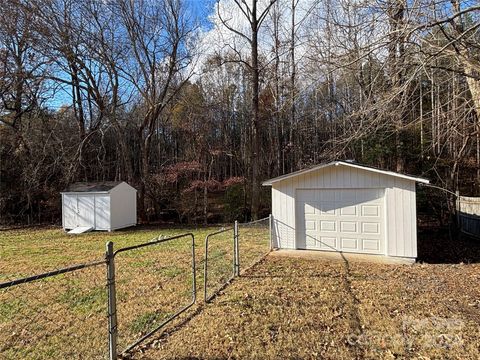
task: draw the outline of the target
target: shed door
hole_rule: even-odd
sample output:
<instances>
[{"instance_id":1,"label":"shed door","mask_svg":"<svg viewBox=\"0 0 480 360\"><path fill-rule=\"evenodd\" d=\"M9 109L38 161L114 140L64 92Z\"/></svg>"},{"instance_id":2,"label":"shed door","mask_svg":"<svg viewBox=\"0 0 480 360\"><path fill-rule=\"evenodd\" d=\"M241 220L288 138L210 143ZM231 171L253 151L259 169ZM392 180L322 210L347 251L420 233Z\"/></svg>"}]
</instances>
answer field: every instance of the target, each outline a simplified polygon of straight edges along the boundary
<instances>
[{"instance_id":1,"label":"shed door","mask_svg":"<svg viewBox=\"0 0 480 360\"><path fill-rule=\"evenodd\" d=\"M310 189L308 190L297 190L296 203L297 248L378 254L383 254L385 250L384 199L384 189Z\"/></svg>"},{"instance_id":2,"label":"shed door","mask_svg":"<svg viewBox=\"0 0 480 360\"><path fill-rule=\"evenodd\" d=\"M65 195L67 194L63 195L63 209L64 225L65 229L72 229L76 227L77 225L77 196L75 195Z\"/></svg>"},{"instance_id":3,"label":"shed door","mask_svg":"<svg viewBox=\"0 0 480 360\"><path fill-rule=\"evenodd\" d=\"M77 226L95 226L94 200L94 196L88 195L79 195L78 198L77 222Z\"/></svg>"},{"instance_id":4,"label":"shed door","mask_svg":"<svg viewBox=\"0 0 480 360\"><path fill-rule=\"evenodd\" d=\"M95 196L95 210L96 230L111 230L110 221L110 197L107 195L101 195Z\"/></svg>"}]
</instances>

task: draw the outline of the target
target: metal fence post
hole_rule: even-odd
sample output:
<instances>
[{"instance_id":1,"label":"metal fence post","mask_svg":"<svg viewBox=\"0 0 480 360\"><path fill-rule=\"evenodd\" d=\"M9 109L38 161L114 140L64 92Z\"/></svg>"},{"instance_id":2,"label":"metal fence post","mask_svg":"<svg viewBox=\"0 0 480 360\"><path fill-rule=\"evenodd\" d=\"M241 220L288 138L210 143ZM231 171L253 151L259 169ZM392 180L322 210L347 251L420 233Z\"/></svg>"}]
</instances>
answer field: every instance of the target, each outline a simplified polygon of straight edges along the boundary
<instances>
[{"instance_id":1,"label":"metal fence post","mask_svg":"<svg viewBox=\"0 0 480 360\"><path fill-rule=\"evenodd\" d=\"M273 217L271 213L269 216L269 228L270 246L270 250L273 250L273 233L272 235L273 227Z\"/></svg>"},{"instance_id":2,"label":"metal fence post","mask_svg":"<svg viewBox=\"0 0 480 360\"><path fill-rule=\"evenodd\" d=\"M234 276L239 276L240 271L239 250L239 233L238 222L239 221L235 220L234 227Z\"/></svg>"},{"instance_id":3,"label":"metal fence post","mask_svg":"<svg viewBox=\"0 0 480 360\"><path fill-rule=\"evenodd\" d=\"M456 217L457 227L460 231L462 230L461 217L461 202L459 190L458 189L455 193L456 197L455 201L456 209Z\"/></svg>"},{"instance_id":4,"label":"metal fence post","mask_svg":"<svg viewBox=\"0 0 480 360\"><path fill-rule=\"evenodd\" d=\"M208 247L209 235L207 235L205 239L205 245L204 272L204 302L206 303L208 302L207 291L208 270Z\"/></svg>"},{"instance_id":5,"label":"metal fence post","mask_svg":"<svg viewBox=\"0 0 480 360\"><path fill-rule=\"evenodd\" d=\"M107 278L108 298L108 330L109 356L109 360L117 360L117 324L116 301L115 278L115 270L114 257L113 242L109 241L106 245Z\"/></svg>"}]
</instances>

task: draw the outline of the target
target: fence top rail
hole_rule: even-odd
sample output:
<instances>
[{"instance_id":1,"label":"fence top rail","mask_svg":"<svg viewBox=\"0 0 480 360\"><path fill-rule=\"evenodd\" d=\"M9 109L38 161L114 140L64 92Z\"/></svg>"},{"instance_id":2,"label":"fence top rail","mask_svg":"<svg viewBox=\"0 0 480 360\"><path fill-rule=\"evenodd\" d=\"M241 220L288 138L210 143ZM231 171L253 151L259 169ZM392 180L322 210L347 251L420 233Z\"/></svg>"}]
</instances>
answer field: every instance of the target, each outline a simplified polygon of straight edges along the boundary
<instances>
[{"instance_id":1,"label":"fence top rail","mask_svg":"<svg viewBox=\"0 0 480 360\"><path fill-rule=\"evenodd\" d=\"M119 249L114 252L113 256L117 255L119 253L144 247L150 246L169 241L177 239L184 237L191 237L193 243L194 237L193 233L185 233L180 235L172 236L167 238L163 238L153 241L151 241L135 245L122 248Z\"/></svg>"},{"instance_id":2,"label":"fence top rail","mask_svg":"<svg viewBox=\"0 0 480 360\"><path fill-rule=\"evenodd\" d=\"M473 197L459 196L459 199L461 203L465 203L480 204L480 197Z\"/></svg>"},{"instance_id":3,"label":"fence top rail","mask_svg":"<svg viewBox=\"0 0 480 360\"><path fill-rule=\"evenodd\" d=\"M51 271L14 280L0 283L0 289L7 288L13 286L31 282L53 276L74 271L91 267L106 263L105 259L100 260L87 263L80 264L72 266Z\"/></svg>"},{"instance_id":4,"label":"fence top rail","mask_svg":"<svg viewBox=\"0 0 480 360\"><path fill-rule=\"evenodd\" d=\"M212 236L220 234L226 232L234 230L234 227L230 227L226 228L222 228L214 232L210 233L206 236L206 240L207 239Z\"/></svg>"},{"instance_id":5,"label":"fence top rail","mask_svg":"<svg viewBox=\"0 0 480 360\"><path fill-rule=\"evenodd\" d=\"M249 222L243 223L239 223L239 225L249 225L261 222L268 220L269 220L270 217L266 217L261 219L260 219Z\"/></svg>"}]
</instances>

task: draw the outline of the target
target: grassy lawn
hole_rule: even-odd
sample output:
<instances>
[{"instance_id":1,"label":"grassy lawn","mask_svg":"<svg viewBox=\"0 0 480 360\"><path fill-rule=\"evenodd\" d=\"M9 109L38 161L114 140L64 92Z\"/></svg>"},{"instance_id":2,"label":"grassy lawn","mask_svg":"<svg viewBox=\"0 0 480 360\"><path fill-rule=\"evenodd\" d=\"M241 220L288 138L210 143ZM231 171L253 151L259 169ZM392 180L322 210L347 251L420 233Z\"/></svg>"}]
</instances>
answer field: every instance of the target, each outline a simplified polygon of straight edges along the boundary
<instances>
[{"instance_id":1,"label":"grassy lawn","mask_svg":"<svg viewBox=\"0 0 480 360\"><path fill-rule=\"evenodd\" d=\"M78 263L96 260L104 257L106 241L113 241L116 249L145 242L161 235L168 236L194 231L197 243L201 246L207 233L217 229L216 227L200 229L186 228L167 229L163 228L147 227L131 228L113 232L93 232L77 235L69 235L57 227L50 228L35 228L0 232L0 246L2 257L0 265L0 281L4 281L5 277L12 278L50 270Z\"/></svg>"},{"instance_id":2,"label":"grassy lawn","mask_svg":"<svg viewBox=\"0 0 480 360\"><path fill-rule=\"evenodd\" d=\"M336 261L324 259L303 259L282 257L273 253L265 260L229 285L211 304L207 304L199 313L174 332L158 336L135 356L144 359L221 359L225 358L292 359L480 359L480 264L435 264L391 265Z\"/></svg>"},{"instance_id":3,"label":"grassy lawn","mask_svg":"<svg viewBox=\"0 0 480 360\"><path fill-rule=\"evenodd\" d=\"M16 359L20 358L39 359L66 358L91 359L104 358L107 347L106 289L105 266L101 265L5 289L0 290L0 358ZM191 239L187 237L118 254L115 261L116 271L117 308L119 336L118 341L120 351L149 331L178 310L192 301L192 272ZM203 275L204 241L207 234L219 229L215 227L198 229L190 228L163 229L150 227L139 227L110 233L96 232L79 235L69 235L57 228L30 229L6 231L1 232L0 243L2 257L0 263L0 282L14 279L81 263L104 259L106 241L113 241L115 249L147 242L162 235L166 237L191 232L195 235L195 253L197 265L197 295L199 299L203 298ZM233 270L233 255L232 244L233 230L211 238L209 249L209 292L213 291L229 278ZM245 249L243 261L248 264L268 250L268 229L246 228L241 231L242 245Z\"/></svg>"},{"instance_id":4,"label":"grassy lawn","mask_svg":"<svg viewBox=\"0 0 480 360\"><path fill-rule=\"evenodd\" d=\"M57 228L14 230L0 233L1 258L0 267L1 281L103 258L106 241L114 241L116 249L145 242L162 235L166 236L189 232L195 233L196 246L198 305L131 353L134 358L152 359L219 358L338 359L392 359L396 358L435 359L480 359L480 263L395 265L337 261L318 258L289 258L276 251L237 278L209 304L202 304L204 244L205 235L219 228L191 229L182 228L170 229L140 227L111 233L99 232L70 236ZM105 266L101 265L0 291L0 359L97 359L104 358L107 345ZM116 258L117 294L120 351L192 300L191 247L187 238L118 254ZM209 293L213 291L232 275L232 231L210 238L209 249ZM268 232L265 227L244 227L240 226L240 258L242 269L246 269L264 254L268 247ZM460 259L469 259L462 252Z\"/></svg>"}]
</instances>

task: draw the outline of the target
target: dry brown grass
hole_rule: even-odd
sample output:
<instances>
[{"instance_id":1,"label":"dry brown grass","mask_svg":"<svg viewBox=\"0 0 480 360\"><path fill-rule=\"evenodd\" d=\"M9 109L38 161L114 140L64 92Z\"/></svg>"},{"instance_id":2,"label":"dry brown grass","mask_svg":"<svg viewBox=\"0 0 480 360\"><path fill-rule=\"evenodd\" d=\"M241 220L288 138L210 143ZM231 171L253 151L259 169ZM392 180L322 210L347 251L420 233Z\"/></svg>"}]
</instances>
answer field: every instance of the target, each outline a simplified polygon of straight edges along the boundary
<instances>
[{"instance_id":1,"label":"dry brown grass","mask_svg":"<svg viewBox=\"0 0 480 360\"><path fill-rule=\"evenodd\" d=\"M321 259L293 259L270 256L232 283L210 304L199 310L198 314L171 333L159 336L134 355L140 359L222 359L226 358L283 359L396 359L480 359L480 353L480 271L480 264L458 265L436 264L394 265L340 262Z\"/></svg>"},{"instance_id":2,"label":"dry brown grass","mask_svg":"<svg viewBox=\"0 0 480 360\"><path fill-rule=\"evenodd\" d=\"M196 236L197 279L199 304L160 334L132 352L135 358L156 359L287 358L366 359L410 358L423 359L480 359L480 290L476 285L480 283L480 264L435 264L391 265L295 258L268 257L236 279L209 304L201 305L201 290L205 235L216 228L193 231ZM11 289L0 293L0 358L20 359L94 359L106 357L106 300L104 267L100 266ZM185 240L119 254L117 260L119 335L120 350L156 326L164 319L191 299L189 241ZM160 234L169 235L190 231L186 229L142 229L113 233L94 233L71 237L56 228L7 232L0 240L2 255L0 266L2 280L102 257L106 240L113 240L120 247L147 241ZM231 235L227 234L212 241L210 290L220 285L232 274ZM241 264L243 270L261 257L268 247L268 237L265 228L241 227Z\"/></svg>"},{"instance_id":3,"label":"dry brown grass","mask_svg":"<svg viewBox=\"0 0 480 360\"><path fill-rule=\"evenodd\" d=\"M0 295L0 359L104 359L107 348L107 307L105 265L95 267L1 290ZM192 298L192 271L191 240L188 237L121 253L116 256L117 302L119 338L119 351L156 327L165 319L190 302ZM198 298L202 298L204 243L205 236L218 228L190 229L164 229L142 228L109 233L97 232L74 236L69 236L59 229L43 229L15 230L1 233L2 260L0 264L0 282L76 264L103 258L106 241L113 241L116 249L145 242L161 235L167 236L188 232L194 232L196 242L197 278ZM216 257L210 263L211 274L210 285L212 289L221 285L232 272L232 234L226 234L212 241L212 251ZM268 248L268 238L266 229L245 229L242 234L245 247L245 261L257 256L259 251L265 252ZM252 256L247 252L248 248L252 248Z\"/></svg>"}]
</instances>

